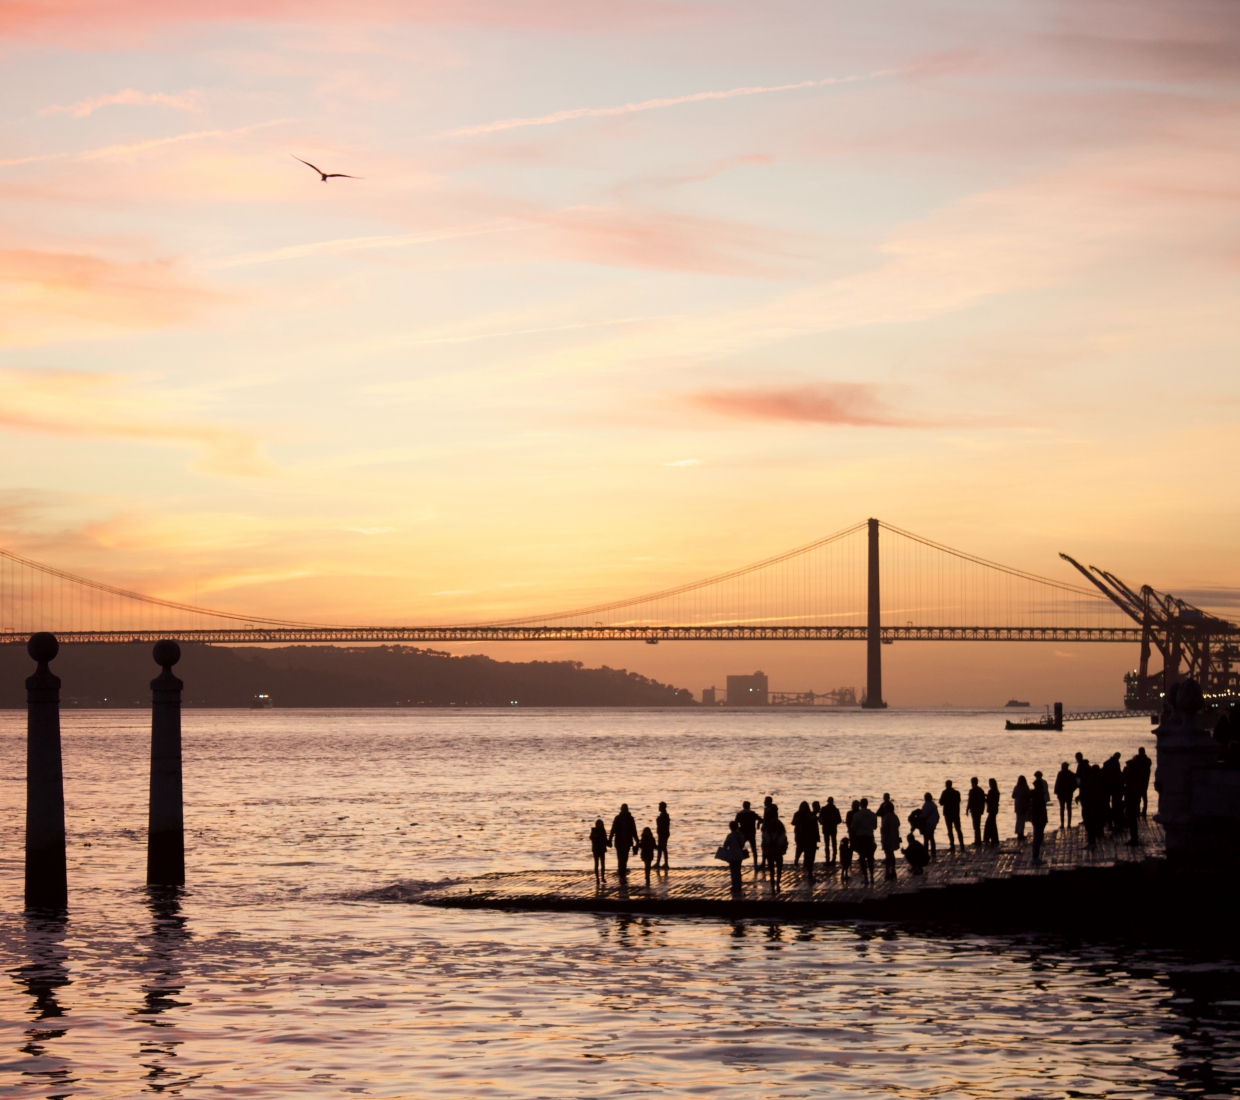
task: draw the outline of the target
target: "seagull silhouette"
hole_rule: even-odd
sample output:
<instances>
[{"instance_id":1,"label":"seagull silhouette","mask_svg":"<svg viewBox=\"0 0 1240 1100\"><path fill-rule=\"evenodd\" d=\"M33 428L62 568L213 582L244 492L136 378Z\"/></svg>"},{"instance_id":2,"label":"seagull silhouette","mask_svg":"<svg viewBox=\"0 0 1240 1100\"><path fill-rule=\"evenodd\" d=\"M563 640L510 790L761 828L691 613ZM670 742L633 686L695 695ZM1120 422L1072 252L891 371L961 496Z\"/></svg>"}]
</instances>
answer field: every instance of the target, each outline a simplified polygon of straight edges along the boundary
<instances>
[{"instance_id":1,"label":"seagull silhouette","mask_svg":"<svg viewBox=\"0 0 1240 1100\"><path fill-rule=\"evenodd\" d=\"M294 155L290 154L293 158L310 167L321 176L321 182L325 182L330 178L344 178L361 179L364 177L358 177L342 173L326 173L316 166Z\"/></svg>"}]
</instances>

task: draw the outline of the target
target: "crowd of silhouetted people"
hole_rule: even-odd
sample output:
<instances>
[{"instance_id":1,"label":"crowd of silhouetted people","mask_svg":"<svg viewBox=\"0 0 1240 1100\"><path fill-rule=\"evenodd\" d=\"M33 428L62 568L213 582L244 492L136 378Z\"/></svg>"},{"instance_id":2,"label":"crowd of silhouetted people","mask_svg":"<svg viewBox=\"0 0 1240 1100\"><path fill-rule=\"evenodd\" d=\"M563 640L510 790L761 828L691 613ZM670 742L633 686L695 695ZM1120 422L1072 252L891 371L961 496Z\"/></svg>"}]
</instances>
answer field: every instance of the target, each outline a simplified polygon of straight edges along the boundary
<instances>
[{"instance_id":1,"label":"crowd of silhouetted people","mask_svg":"<svg viewBox=\"0 0 1240 1100\"><path fill-rule=\"evenodd\" d=\"M855 799L843 812L831 796L823 802L803 800L786 824L773 797L766 796L760 813L746 800L734 815L714 856L728 865L734 892L743 889L743 865L751 858L754 875L765 874L774 893L781 890L786 855L790 848L804 881L812 884L821 853L821 869L848 884L855 870L864 882L874 882L880 849L885 878L895 878L900 855L913 875L922 875L927 865L939 857L939 826L944 826L949 854L966 847L962 816L969 816L974 847L999 846L998 815L1004 800L997 779L989 778L985 787L974 776L964 793L948 779L937 799L928 790L903 821L888 792L875 809L868 798ZM1143 747L1124 764L1118 751L1098 765L1077 752L1075 767L1065 760L1051 782L1036 770L1032 782L1021 774L1011 792L1017 842L1030 844L1030 863L1041 865L1052 798L1059 802L1059 828L1072 828L1073 808L1078 805L1088 848L1094 848L1105 833L1127 834L1127 845L1139 846L1139 822L1147 813L1152 761ZM600 817L590 832L595 874L601 880L605 874L607 851L613 849L621 879L627 876L630 855L641 856L648 884L652 870L667 870L671 821L666 802L660 802L653 830L648 826L640 829L626 802L608 829Z\"/></svg>"}]
</instances>

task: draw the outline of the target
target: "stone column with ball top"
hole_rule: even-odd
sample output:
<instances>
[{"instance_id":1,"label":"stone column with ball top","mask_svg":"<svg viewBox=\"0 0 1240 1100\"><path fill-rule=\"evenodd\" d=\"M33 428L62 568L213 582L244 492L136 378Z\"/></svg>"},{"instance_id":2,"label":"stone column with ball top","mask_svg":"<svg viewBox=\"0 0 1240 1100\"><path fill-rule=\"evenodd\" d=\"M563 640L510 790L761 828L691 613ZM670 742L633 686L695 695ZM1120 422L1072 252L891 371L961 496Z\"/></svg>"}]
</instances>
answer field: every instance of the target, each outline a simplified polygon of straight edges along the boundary
<instances>
[{"instance_id":1,"label":"stone column with ball top","mask_svg":"<svg viewBox=\"0 0 1240 1100\"><path fill-rule=\"evenodd\" d=\"M28 909L63 909L67 904L66 844L59 709L60 679L50 671L49 664L57 655L59 646L54 634L38 631L28 641L28 654L38 664L35 673L26 679L28 714L25 873L25 904Z\"/></svg>"},{"instance_id":2,"label":"stone column with ball top","mask_svg":"<svg viewBox=\"0 0 1240 1100\"><path fill-rule=\"evenodd\" d=\"M176 641L162 640L154 646L153 655L163 672L152 681L152 725L147 870L147 885L180 886L185 882L181 730L181 699L183 682L173 674L172 667L180 660L181 652Z\"/></svg>"}]
</instances>

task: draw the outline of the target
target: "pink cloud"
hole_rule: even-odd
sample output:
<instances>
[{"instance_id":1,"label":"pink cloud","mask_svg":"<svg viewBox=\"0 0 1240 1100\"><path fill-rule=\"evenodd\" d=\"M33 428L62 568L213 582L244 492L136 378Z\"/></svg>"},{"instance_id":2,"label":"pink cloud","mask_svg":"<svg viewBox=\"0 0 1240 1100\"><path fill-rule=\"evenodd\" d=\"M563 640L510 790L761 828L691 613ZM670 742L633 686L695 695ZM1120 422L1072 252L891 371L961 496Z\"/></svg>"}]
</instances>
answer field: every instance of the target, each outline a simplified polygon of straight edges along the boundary
<instances>
[{"instance_id":1,"label":"pink cloud","mask_svg":"<svg viewBox=\"0 0 1240 1100\"><path fill-rule=\"evenodd\" d=\"M182 110L196 110L198 96L191 95L174 96L163 93L145 93L129 88L118 92L90 98L69 105L54 105L41 109L40 114L66 113L76 118L87 117L100 108L115 105L164 106Z\"/></svg>"},{"instance_id":2,"label":"pink cloud","mask_svg":"<svg viewBox=\"0 0 1240 1100\"><path fill-rule=\"evenodd\" d=\"M109 48L120 38L132 46L132 39L161 29L198 24L250 23L268 21L304 24L327 22L362 24L424 24L450 26L490 26L514 29L646 29L652 25L684 22L702 17L702 8L662 0L618 0L612 3L580 3L575 0L312 0L13 0L0 6L0 40L25 38L48 41L81 49Z\"/></svg>"},{"instance_id":3,"label":"pink cloud","mask_svg":"<svg viewBox=\"0 0 1240 1100\"><path fill-rule=\"evenodd\" d=\"M32 249L0 249L0 290L10 306L0 327L0 346L99 337L129 331L158 328L190 318L221 296L183 280L172 264L163 261L120 262L89 254L43 251Z\"/></svg>"},{"instance_id":4,"label":"pink cloud","mask_svg":"<svg viewBox=\"0 0 1240 1100\"><path fill-rule=\"evenodd\" d=\"M838 382L783 388L748 388L699 391L689 397L693 404L714 413L735 418L773 422L790 422L826 425L891 427L915 427L925 423L894 414L880 398L877 385Z\"/></svg>"}]
</instances>

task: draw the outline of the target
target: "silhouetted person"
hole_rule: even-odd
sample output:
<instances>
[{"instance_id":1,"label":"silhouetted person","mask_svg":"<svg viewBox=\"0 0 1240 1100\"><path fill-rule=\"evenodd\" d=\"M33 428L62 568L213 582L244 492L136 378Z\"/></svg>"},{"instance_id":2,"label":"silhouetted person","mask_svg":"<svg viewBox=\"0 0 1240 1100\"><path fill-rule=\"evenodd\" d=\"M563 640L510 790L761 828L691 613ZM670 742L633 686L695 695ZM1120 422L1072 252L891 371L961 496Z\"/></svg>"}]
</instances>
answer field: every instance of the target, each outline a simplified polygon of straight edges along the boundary
<instances>
[{"instance_id":1,"label":"silhouetted person","mask_svg":"<svg viewBox=\"0 0 1240 1100\"><path fill-rule=\"evenodd\" d=\"M1087 836L1087 844L1090 849L1094 848L1105 827L1108 811L1108 798L1104 778L1100 767L1096 765L1087 765L1079 776L1081 815Z\"/></svg>"},{"instance_id":2,"label":"silhouetted person","mask_svg":"<svg viewBox=\"0 0 1240 1100\"><path fill-rule=\"evenodd\" d=\"M651 868L657 849L657 842L651 829L647 826L642 831L638 844L638 851L645 867L646 884L649 885Z\"/></svg>"},{"instance_id":3,"label":"silhouetted person","mask_svg":"<svg viewBox=\"0 0 1240 1100\"><path fill-rule=\"evenodd\" d=\"M1123 827L1123 799L1124 787L1120 752L1116 752L1106 760L1101 769L1104 790L1107 798L1107 823L1113 831L1117 831Z\"/></svg>"},{"instance_id":4,"label":"silhouetted person","mask_svg":"<svg viewBox=\"0 0 1240 1100\"><path fill-rule=\"evenodd\" d=\"M779 816L778 806L772 802L767 806L762 825L762 844L765 862L770 879L772 890L777 891L781 885L782 877L783 857L789 845L785 826Z\"/></svg>"},{"instance_id":5,"label":"silhouetted person","mask_svg":"<svg viewBox=\"0 0 1240 1100\"><path fill-rule=\"evenodd\" d=\"M1031 794L1028 819L1032 829L1032 846L1031 861L1035 866L1042 863L1041 855L1048 817L1047 812L1046 785L1039 771Z\"/></svg>"},{"instance_id":6,"label":"silhouetted person","mask_svg":"<svg viewBox=\"0 0 1240 1100\"><path fill-rule=\"evenodd\" d=\"M1140 796L1140 815L1143 819L1147 816L1148 794L1152 765L1152 761L1146 753L1145 746L1138 747L1137 755L1133 759L1138 768Z\"/></svg>"},{"instance_id":7,"label":"silhouetted person","mask_svg":"<svg viewBox=\"0 0 1240 1100\"><path fill-rule=\"evenodd\" d=\"M796 848L792 856L792 867L796 867L801 861L801 837L805 836L804 827L805 818L810 816L810 804L802 801L792 816L792 840L795 844Z\"/></svg>"},{"instance_id":8,"label":"silhouetted person","mask_svg":"<svg viewBox=\"0 0 1240 1100\"><path fill-rule=\"evenodd\" d=\"M1136 762L1138 758L1134 757L1127 762L1121 774L1124 788L1124 805L1125 823L1130 835L1126 846L1135 847L1139 845L1138 822L1139 822L1142 793L1142 775L1141 766Z\"/></svg>"},{"instance_id":9,"label":"silhouetted person","mask_svg":"<svg viewBox=\"0 0 1240 1100\"><path fill-rule=\"evenodd\" d=\"M661 867L665 870L669 869L668 854L668 843L670 835L670 816L667 811L667 803L660 801L659 806L659 813L656 820L656 838L657 842L655 868Z\"/></svg>"},{"instance_id":10,"label":"silhouetted person","mask_svg":"<svg viewBox=\"0 0 1240 1100\"><path fill-rule=\"evenodd\" d=\"M812 878L814 861L820 838L817 817L807 802L803 801L793 819L797 849L804 857L804 869L807 878Z\"/></svg>"},{"instance_id":11,"label":"silhouetted person","mask_svg":"<svg viewBox=\"0 0 1240 1100\"><path fill-rule=\"evenodd\" d=\"M746 843L737 821L734 819L730 822L728 835L718 850L717 857L724 860L728 863L731 879L731 888L733 895L740 895L742 888L741 870L743 861L747 856Z\"/></svg>"},{"instance_id":12,"label":"silhouetted person","mask_svg":"<svg viewBox=\"0 0 1240 1100\"><path fill-rule=\"evenodd\" d=\"M1016 822L1015 827L1015 834L1018 840L1023 842L1025 838L1025 826L1028 819L1031 799L1031 794L1028 782L1025 776L1020 775L1012 792Z\"/></svg>"},{"instance_id":13,"label":"silhouetted person","mask_svg":"<svg viewBox=\"0 0 1240 1100\"><path fill-rule=\"evenodd\" d=\"M853 800L850 809L844 814L844 824L846 832L851 841L854 841L852 847L855 855L856 851L855 839L852 826L853 820L860 807L860 800Z\"/></svg>"},{"instance_id":14,"label":"silhouetted person","mask_svg":"<svg viewBox=\"0 0 1240 1100\"><path fill-rule=\"evenodd\" d=\"M824 846L824 858L826 862L832 863L836 861L838 853L837 833L842 820L841 814L834 803L833 797L828 797L825 805L821 808L819 816Z\"/></svg>"},{"instance_id":15,"label":"silhouetted person","mask_svg":"<svg viewBox=\"0 0 1240 1100\"><path fill-rule=\"evenodd\" d=\"M1077 777L1072 771L1068 762L1063 761L1059 772L1056 777L1054 787L1054 793L1059 802L1060 814L1060 828L1071 827L1073 798L1078 787Z\"/></svg>"},{"instance_id":16,"label":"silhouetted person","mask_svg":"<svg viewBox=\"0 0 1240 1100\"><path fill-rule=\"evenodd\" d=\"M623 877L627 874L627 864L630 853L635 847L638 833L635 821L625 802L614 819L608 838L615 850L619 874Z\"/></svg>"},{"instance_id":17,"label":"silhouetted person","mask_svg":"<svg viewBox=\"0 0 1240 1100\"><path fill-rule=\"evenodd\" d=\"M904 852L905 857L910 866L912 875L923 875L925 866L929 863L929 856L924 845L918 841L914 832L910 832L907 836L907 842Z\"/></svg>"},{"instance_id":18,"label":"silhouetted person","mask_svg":"<svg viewBox=\"0 0 1240 1100\"><path fill-rule=\"evenodd\" d=\"M924 839L923 841L932 860L937 858L937 849L935 835L940 816L931 793L927 791L924 795L920 818L920 830Z\"/></svg>"},{"instance_id":19,"label":"silhouetted person","mask_svg":"<svg viewBox=\"0 0 1240 1100\"><path fill-rule=\"evenodd\" d=\"M852 846L849 838L846 834L839 842L838 855L840 866L841 882L847 883L850 878L853 856Z\"/></svg>"},{"instance_id":20,"label":"silhouetted person","mask_svg":"<svg viewBox=\"0 0 1240 1100\"><path fill-rule=\"evenodd\" d=\"M761 818L760 835L765 836L765 829L766 823L772 811L774 804L772 796L768 795L764 799L763 813ZM766 866L767 853L763 850L762 855L763 867ZM775 812L777 817L778 812L777 806Z\"/></svg>"},{"instance_id":21,"label":"silhouetted person","mask_svg":"<svg viewBox=\"0 0 1240 1100\"><path fill-rule=\"evenodd\" d=\"M877 816L868 807L868 799L862 798L859 802L858 808L853 816L851 827L853 849L859 857L860 868L867 881L873 882L875 866L874 861L876 846L875 834L878 824Z\"/></svg>"},{"instance_id":22,"label":"silhouetted person","mask_svg":"<svg viewBox=\"0 0 1240 1100\"><path fill-rule=\"evenodd\" d=\"M884 855L885 874L888 879L896 877L896 854L900 851L901 839L901 824L893 803L887 798L884 803L886 810L880 814L880 840Z\"/></svg>"},{"instance_id":23,"label":"silhouetted person","mask_svg":"<svg viewBox=\"0 0 1240 1100\"><path fill-rule=\"evenodd\" d=\"M605 861L607 849L610 845L606 828L602 819L597 819L595 824L590 833L590 838L596 877L605 877Z\"/></svg>"},{"instance_id":24,"label":"silhouetted person","mask_svg":"<svg viewBox=\"0 0 1240 1100\"><path fill-rule=\"evenodd\" d=\"M998 845L1000 843L997 822L997 815L1001 802L1001 795L996 779L992 777L988 781L988 789L985 795L986 818L984 829L984 840L986 844Z\"/></svg>"},{"instance_id":25,"label":"silhouetted person","mask_svg":"<svg viewBox=\"0 0 1240 1100\"><path fill-rule=\"evenodd\" d=\"M1049 805L1050 801L1050 791L1049 786L1044 777L1042 771L1039 770L1035 772L1035 777L1031 787L1031 795L1033 799L1041 801L1044 807Z\"/></svg>"},{"instance_id":26,"label":"silhouetted person","mask_svg":"<svg viewBox=\"0 0 1240 1100\"><path fill-rule=\"evenodd\" d=\"M978 777L971 777L967 799L966 808L972 820L974 835L974 846L980 846L983 842L981 821L987 807L987 801L986 792L980 787Z\"/></svg>"},{"instance_id":27,"label":"silhouetted person","mask_svg":"<svg viewBox=\"0 0 1240 1100\"><path fill-rule=\"evenodd\" d=\"M750 801L743 801L741 810L736 818L743 837L749 846L753 856L755 872L758 868L758 856L757 831L761 817L752 809Z\"/></svg>"},{"instance_id":28,"label":"silhouetted person","mask_svg":"<svg viewBox=\"0 0 1240 1100\"><path fill-rule=\"evenodd\" d=\"M955 853L955 841L953 837L953 829L963 851L964 845L963 836L961 828L961 796L959 791L955 789L951 780L945 780L945 787L938 800L947 831L950 852Z\"/></svg>"}]
</instances>

